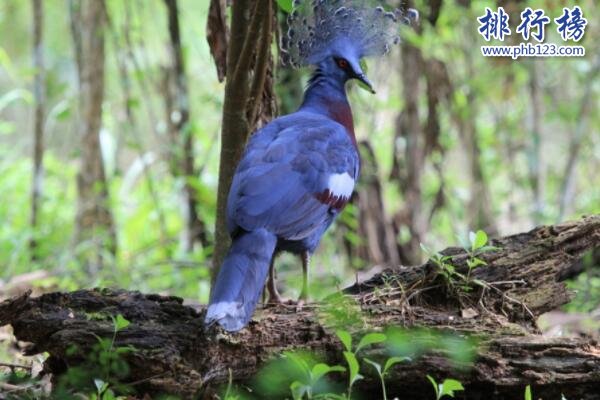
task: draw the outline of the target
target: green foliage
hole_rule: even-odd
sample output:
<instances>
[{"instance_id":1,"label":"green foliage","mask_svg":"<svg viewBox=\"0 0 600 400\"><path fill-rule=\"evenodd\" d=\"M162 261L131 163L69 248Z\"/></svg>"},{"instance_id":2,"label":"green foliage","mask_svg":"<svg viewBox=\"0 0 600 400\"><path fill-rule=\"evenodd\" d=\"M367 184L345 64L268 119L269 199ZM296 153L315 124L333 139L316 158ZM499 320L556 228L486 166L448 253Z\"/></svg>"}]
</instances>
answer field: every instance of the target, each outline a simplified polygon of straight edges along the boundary
<instances>
[{"instance_id":1,"label":"green foliage","mask_svg":"<svg viewBox=\"0 0 600 400\"><path fill-rule=\"evenodd\" d=\"M410 361L410 358L406 357L391 357L386 360L383 371L380 364L365 357L364 361L372 366L376 371L379 377L381 382L382 388L383 399L387 400L387 392L385 384L385 377L393 365L406 361Z\"/></svg>"},{"instance_id":2,"label":"green foliage","mask_svg":"<svg viewBox=\"0 0 600 400\"><path fill-rule=\"evenodd\" d=\"M453 379L445 379L442 383L438 383L431 375L427 375L428 380L430 381L435 391L436 396L436 400L440 400L445 396L454 397L454 392L459 391L463 391L464 387L462 386L461 382Z\"/></svg>"},{"instance_id":3,"label":"green foliage","mask_svg":"<svg viewBox=\"0 0 600 400\"><path fill-rule=\"evenodd\" d=\"M498 250L497 247L488 245L488 236L483 230L478 231L469 233L469 242L465 244L464 249L468 256L466 262L468 270L466 275L458 272L456 266L452 264L453 256L445 256L439 253L435 253L429 250L425 245L421 243L421 249L430 257L430 261L438 268L438 273L443 276L445 281L451 289L456 289L463 292L470 292L474 286L486 287L486 283L480 280L471 278L472 271L476 268L488 265L485 261L478 257L482 253Z\"/></svg>"},{"instance_id":4,"label":"green foliage","mask_svg":"<svg viewBox=\"0 0 600 400\"><path fill-rule=\"evenodd\" d=\"M288 13L289 13L292 11L293 7L293 0L277 0L277 3L282 10Z\"/></svg>"},{"instance_id":5,"label":"green foliage","mask_svg":"<svg viewBox=\"0 0 600 400\"><path fill-rule=\"evenodd\" d=\"M125 394L131 391L130 387L124 383L129 374L129 367L124 357L136 350L130 346L122 346L114 347L118 333L125 330L131 323L120 314L115 317L111 316L113 334L111 339L96 337L97 341L88 354L80 354L77 345L72 346L69 351L71 356L79 355L83 360L80 365L67 369L66 373L60 377L58 384L54 391L54 398L67 400L79 398L84 395L93 400L118 400L126 398L115 393Z\"/></svg>"},{"instance_id":6,"label":"green foliage","mask_svg":"<svg viewBox=\"0 0 600 400\"><path fill-rule=\"evenodd\" d=\"M532 394L530 385L527 385L525 390L525 394L524 396L525 400L532 400Z\"/></svg>"}]
</instances>

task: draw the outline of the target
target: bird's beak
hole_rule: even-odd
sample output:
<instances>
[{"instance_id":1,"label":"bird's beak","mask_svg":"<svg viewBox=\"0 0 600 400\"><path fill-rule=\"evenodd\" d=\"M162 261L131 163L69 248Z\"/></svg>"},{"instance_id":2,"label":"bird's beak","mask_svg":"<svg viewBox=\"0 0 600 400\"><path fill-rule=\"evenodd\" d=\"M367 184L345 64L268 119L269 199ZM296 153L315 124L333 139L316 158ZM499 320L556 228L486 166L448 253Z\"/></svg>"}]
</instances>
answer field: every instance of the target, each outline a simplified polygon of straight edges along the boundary
<instances>
[{"instance_id":1,"label":"bird's beak","mask_svg":"<svg viewBox=\"0 0 600 400\"><path fill-rule=\"evenodd\" d=\"M371 82L369 80L364 73L360 72L362 73L356 75L356 79L363 83L369 90L372 94L375 94L376 92L373 88L373 86Z\"/></svg>"}]
</instances>

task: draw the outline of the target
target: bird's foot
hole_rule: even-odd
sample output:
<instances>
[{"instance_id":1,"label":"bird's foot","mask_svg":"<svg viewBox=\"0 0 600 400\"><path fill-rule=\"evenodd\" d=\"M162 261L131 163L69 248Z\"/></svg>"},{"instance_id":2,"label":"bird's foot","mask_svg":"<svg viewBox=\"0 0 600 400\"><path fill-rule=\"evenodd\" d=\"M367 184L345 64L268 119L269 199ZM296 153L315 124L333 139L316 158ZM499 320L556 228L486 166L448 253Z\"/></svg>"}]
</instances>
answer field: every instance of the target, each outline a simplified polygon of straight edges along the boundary
<instances>
[{"instance_id":1,"label":"bird's foot","mask_svg":"<svg viewBox=\"0 0 600 400\"><path fill-rule=\"evenodd\" d=\"M283 297L278 294L272 295L274 294L270 294L268 299L266 303L265 302L265 307L275 307L281 305L285 306L290 305L294 302L290 299L288 299Z\"/></svg>"}]
</instances>

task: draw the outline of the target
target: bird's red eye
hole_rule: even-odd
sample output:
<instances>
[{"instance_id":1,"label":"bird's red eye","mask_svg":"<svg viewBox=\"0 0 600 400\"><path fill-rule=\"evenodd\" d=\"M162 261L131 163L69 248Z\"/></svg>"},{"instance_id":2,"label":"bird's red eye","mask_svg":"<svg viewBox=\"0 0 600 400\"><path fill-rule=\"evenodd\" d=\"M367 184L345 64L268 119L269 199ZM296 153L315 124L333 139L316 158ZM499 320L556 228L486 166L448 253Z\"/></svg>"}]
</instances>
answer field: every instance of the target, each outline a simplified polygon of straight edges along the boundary
<instances>
[{"instance_id":1,"label":"bird's red eye","mask_svg":"<svg viewBox=\"0 0 600 400\"><path fill-rule=\"evenodd\" d=\"M339 59L336 59L337 64L339 68L344 69L344 70L348 68L349 65L347 60L346 60L342 58L337 58Z\"/></svg>"}]
</instances>

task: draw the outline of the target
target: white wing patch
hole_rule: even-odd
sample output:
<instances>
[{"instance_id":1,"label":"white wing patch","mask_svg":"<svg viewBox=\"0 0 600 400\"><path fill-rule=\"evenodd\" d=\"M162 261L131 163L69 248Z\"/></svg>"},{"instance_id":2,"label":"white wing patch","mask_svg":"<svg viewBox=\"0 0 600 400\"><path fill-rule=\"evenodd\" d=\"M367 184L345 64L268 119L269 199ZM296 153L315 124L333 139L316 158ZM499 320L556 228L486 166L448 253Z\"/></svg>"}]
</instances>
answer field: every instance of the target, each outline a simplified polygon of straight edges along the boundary
<instances>
[{"instance_id":1,"label":"white wing patch","mask_svg":"<svg viewBox=\"0 0 600 400\"><path fill-rule=\"evenodd\" d=\"M352 194L354 187L355 182L353 178L346 172L342 174L334 174L330 175L328 182L328 187L330 194L338 198L342 198L349 199Z\"/></svg>"}]
</instances>

